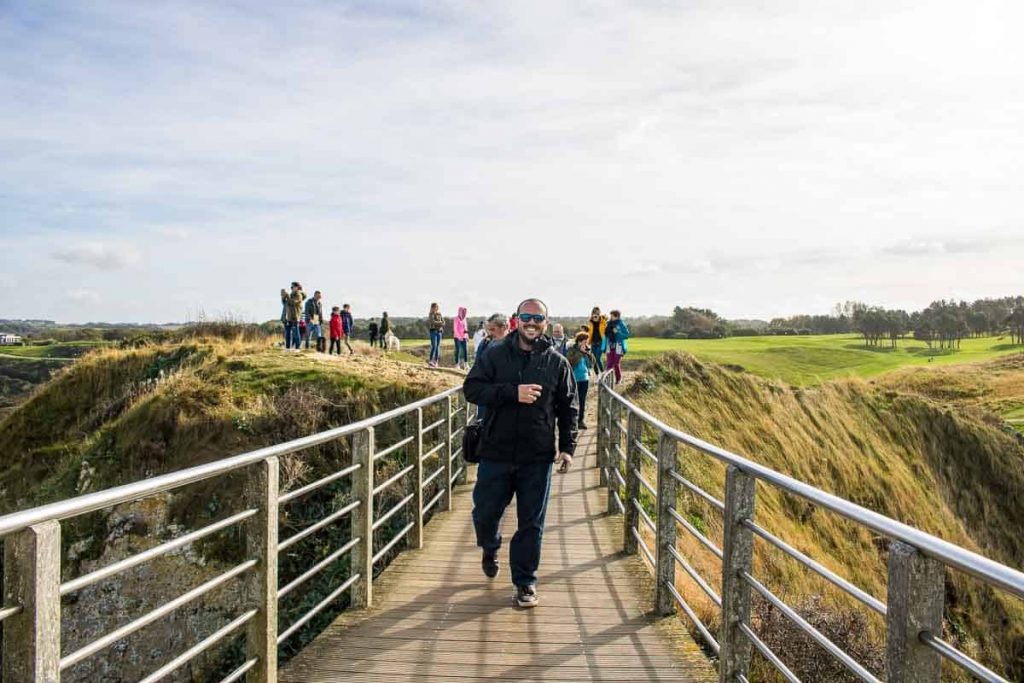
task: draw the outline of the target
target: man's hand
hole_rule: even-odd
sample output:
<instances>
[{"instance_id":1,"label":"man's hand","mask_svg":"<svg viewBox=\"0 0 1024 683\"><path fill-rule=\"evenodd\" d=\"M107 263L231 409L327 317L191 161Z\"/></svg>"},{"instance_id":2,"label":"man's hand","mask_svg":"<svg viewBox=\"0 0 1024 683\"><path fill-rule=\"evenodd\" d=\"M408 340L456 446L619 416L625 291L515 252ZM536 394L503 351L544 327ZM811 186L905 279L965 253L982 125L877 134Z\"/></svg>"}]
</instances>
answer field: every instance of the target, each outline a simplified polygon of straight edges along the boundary
<instances>
[{"instance_id":1,"label":"man's hand","mask_svg":"<svg viewBox=\"0 0 1024 683\"><path fill-rule=\"evenodd\" d=\"M555 462L558 466L557 471L563 474L569 471L574 456L564 452L559 452L555 459Z\"/></svg>"},{"instance_id":2,"label":"man's hand","mask_svg":"<svg viewBox=\"0 0 1024 683\"><path fill-rule=\"evenodd\" d=\"M518 386L518 402L529 405L534 403L540 397L542 389L542 385L532 384L523 384Z\"/></svg>"}]
</instances>

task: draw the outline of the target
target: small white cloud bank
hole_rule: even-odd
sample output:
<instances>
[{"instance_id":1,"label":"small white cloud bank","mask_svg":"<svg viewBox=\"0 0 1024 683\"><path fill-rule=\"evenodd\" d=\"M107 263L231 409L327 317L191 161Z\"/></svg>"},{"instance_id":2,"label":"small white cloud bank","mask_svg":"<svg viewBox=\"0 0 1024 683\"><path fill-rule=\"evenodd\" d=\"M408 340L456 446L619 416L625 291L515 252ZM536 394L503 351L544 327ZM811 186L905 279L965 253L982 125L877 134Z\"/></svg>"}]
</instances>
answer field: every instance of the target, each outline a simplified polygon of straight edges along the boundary
<instances>
[{"instance_id":1,"label":"small white cloud bank","mask_svg":"<svg viewBox=\"0 0 1024 683\"><path fill-rule=\"evenodd\" d=\"M124 269L138 266L141 262L141 254L137 247L131 244L94 241L81 243L56 249L53 253L54 258L69 264L90 266L104 270Z\"/></svg>"}]
</instances>

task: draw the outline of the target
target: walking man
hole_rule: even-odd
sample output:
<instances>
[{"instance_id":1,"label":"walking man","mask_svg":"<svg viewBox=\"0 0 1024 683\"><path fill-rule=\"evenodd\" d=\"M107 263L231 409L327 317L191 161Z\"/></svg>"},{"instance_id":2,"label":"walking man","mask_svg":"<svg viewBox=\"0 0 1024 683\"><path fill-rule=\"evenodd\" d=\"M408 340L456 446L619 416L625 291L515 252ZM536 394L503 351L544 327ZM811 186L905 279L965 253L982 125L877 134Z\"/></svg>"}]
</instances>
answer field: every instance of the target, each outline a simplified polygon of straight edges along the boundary
<instances>
[{"instance_id":1,"label":"walking man","mask_svg":"<svg viewBox=\"0 0 1024 683\"><path fill-rule=\"evenodd\" d=\"M553 349L549 338L543 336L547 326L547 306L538 299L527 299L517 309L518 328L501 341L496 341L481 355L465 380L464 390L467 401L487 406L480 447L480 461L473 496L473 519L478 544L482 549L482 570L491 579L499 573L498 554L501 545L500 522L514 494L516 499L518 527L509 545L511 577L516 590L514 604L524 608L535 607L538 601L536 587L546 509L553 461L558 463L560 474L569 470L577 439L577 399L575 382L567 360ZM556 419L558 435L557 451L555 447Z\"/></svg>"}]
</instances>

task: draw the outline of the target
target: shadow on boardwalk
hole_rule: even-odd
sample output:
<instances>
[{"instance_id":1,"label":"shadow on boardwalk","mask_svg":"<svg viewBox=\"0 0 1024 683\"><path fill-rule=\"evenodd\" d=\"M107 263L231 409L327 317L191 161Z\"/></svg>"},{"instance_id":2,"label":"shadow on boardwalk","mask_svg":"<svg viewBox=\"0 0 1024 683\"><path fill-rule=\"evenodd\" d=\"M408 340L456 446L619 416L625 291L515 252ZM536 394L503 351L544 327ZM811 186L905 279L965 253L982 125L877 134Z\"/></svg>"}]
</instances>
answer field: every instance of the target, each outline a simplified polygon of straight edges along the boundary
<instances>
[{"instance_id":1,"label":"shadow on boardwalk","mask_svg":"<svg viewBox=\"0 0 1024 683\"><path fill-rule=\"evenodd\" d=\"M650 577L639 559L622 554L621 518L605 516L606 495L599 483L594 430L583 433L574 471L553 477L538 590L541 605L531 611L514 608L505 544L500 575L493 580L482 576L472 528L470 487L461 487L453 497L453 511L437 515L427 528L424 550L404 553L376 580L374 591L378 601L373 609L347 611L281 671L280 680L286 683L357 682L521 680L528 681L717 681L716 672L674 617L661 620L648 614ZM503 538L510 539L516 525L514 504L503 522Z\"/></svg>"}]
</instances>

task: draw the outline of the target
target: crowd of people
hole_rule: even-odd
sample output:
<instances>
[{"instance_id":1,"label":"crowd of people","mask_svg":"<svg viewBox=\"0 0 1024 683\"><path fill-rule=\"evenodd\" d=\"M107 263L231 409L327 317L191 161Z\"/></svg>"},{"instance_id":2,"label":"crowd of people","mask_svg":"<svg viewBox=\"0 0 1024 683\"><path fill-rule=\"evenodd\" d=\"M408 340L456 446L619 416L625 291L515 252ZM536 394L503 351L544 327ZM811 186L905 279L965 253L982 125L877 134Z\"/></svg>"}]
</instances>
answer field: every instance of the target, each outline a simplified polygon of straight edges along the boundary
<instances>
[{"instance_id":1,"label":"crowd of people","mask_svg":"<svg viewBox=\"0 0 1024 683\"><path fill-rule=\"evenodd\" d=\"M606 316L599 307L594 307L587 323L570 334L561 323L551 324L550 343L555 351L568 359L574 376L580 403L580 427L585 428L583 417L590 375L612 370L616 382L621 381L621 361L627 352L627 340L631 333L619 310L611 310ZM318 290L307 298L300 282L292 282L289 290L281 289L281 320L284 326L284 348L291 350L314 347L318 352L342 355L342 344L350 354L355 353L351 343L355 328L351 307L348 303L332 306L330 315L325 325L322 293ZM454 340L454 366L466 371L470 368L469 343L472 336L474 364L488 346L518 329L522 314L518 310L510 316L494 312L470 334L467 307L460 306L451 322ZM426 319L430 340L427 362L430 367L440 366L442 340L447 321L438 303L434 302L430 306ZM387 312L383 312L380 319L369 322L367 331L370 345L387 350L389 336L393 336L392 325Z\"/></svg>"},{"instance_id":2,"label":"crowd of people","mask_svg":"<svg viewBox=\"0 0 1024 683\"><path fill-rule=\"evenodd\" d=\"M297 351L304 346L307 350L313 345L318 352L341 355L343 342L349 354L353 354L354 350L350 342L355 330L354 320L350 304L336 305L331 308L331 313L325 325L322 291L316 290L308 299L300 282L292 282L289 290L281 289L280 293L282 306L281 316L284 332L284 349ZM370 341L372 346L386 347L386 342L391 326L387 311L383 313L379 323L375 321L369 325Z\"/></svg>"}]
</instances>

